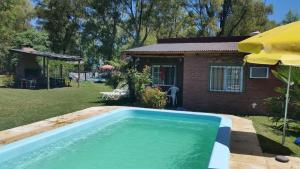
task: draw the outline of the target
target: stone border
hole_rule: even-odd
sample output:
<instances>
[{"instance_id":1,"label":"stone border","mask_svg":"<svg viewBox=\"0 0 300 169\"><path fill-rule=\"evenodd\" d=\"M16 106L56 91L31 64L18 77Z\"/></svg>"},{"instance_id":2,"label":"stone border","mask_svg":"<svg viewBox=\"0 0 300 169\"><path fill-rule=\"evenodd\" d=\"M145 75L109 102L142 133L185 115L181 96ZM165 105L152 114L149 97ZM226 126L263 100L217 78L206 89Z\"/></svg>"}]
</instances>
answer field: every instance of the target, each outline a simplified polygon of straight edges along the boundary
<instances>
[{"instance_id":1,"label":"stone border","mask_svg":"<svg viewBox=\"0 0 300 169\"><path fill-rule=\"evenodd\" d=\"M6 130L0 131L0 146L3 145L11 143L22 139L28 137L47 131L66 125L72 123L85 119L104 113L109 112L116 109L121 108L121 106L103 106L99 107L92 107L82 110L67 114L55 117L25 125Z\"/></svg>"}]
</instances>

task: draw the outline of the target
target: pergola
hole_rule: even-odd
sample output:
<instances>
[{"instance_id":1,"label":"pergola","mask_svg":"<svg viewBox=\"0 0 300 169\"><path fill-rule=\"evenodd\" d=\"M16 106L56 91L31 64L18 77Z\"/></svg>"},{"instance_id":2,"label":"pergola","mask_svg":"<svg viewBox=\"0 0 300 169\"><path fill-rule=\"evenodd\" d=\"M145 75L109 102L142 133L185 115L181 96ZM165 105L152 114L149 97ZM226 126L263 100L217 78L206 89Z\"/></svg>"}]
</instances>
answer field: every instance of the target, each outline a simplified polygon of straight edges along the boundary
<instances>
[{"instance_id":1,"label":"pergola","mask_svg":"<svg viewBox=\"0 0 300 169\"><path fill-rule=\"evenodd\" d=\"M47 89L50 89L50 85L49 66L49 60L54 60L69 61L78 62L78 81L77 79L78 86L79 88L80 74L80 61L83 59L78 56L73 56L69 55L59 54L54 53L37 51L32 48L24 47L21 49L11 49L10 51L15 53L22 54L22 56L26 56L42 57L43 59L43 75L48 75L46 76L47 82ZM62 77L62 65L60 65L60 74Z\"/></svg>"}]
</instances>

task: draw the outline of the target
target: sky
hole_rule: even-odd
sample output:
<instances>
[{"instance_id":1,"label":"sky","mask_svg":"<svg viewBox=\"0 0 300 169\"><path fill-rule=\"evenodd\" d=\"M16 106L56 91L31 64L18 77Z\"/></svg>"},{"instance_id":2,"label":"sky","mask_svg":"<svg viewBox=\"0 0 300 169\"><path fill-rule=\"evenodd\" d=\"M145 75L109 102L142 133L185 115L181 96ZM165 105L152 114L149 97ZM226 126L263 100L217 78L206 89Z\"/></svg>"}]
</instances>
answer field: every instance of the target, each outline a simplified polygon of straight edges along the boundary
<instances>
[{"instance_id":1,"label":"sky","mask_svg":"<svg viewBox=\"0 0 300 169\"><path fill-rule=\"evenodd\" d=\"M269 17L270 20L274 20L279 23L280 22L283 20L287 12L291 9L291 10L297 12L300 16L300 0L265 0L266 4L272 4L273 6L273 14L269 16Z\"/></svg>"},{"instance_id":2,"label":"sky","mask_svg":"<svg viewBox=\"0 0 300 169\"><path fill-rule=\"evenodd\" d=\"M300 0L264 0L266 4L272 4L273 6L273 14L269 16L270 21L271 20L275 20L278 23L280 23L284 18L287 12L290 10L297 12L299 15L300 17ZM32 0L30 1L34 4L33 5L37 4L34 2L37 0ZM35 21L32 21L32 24L36 23L36 19Z\"/></svg>"}]
</instances>

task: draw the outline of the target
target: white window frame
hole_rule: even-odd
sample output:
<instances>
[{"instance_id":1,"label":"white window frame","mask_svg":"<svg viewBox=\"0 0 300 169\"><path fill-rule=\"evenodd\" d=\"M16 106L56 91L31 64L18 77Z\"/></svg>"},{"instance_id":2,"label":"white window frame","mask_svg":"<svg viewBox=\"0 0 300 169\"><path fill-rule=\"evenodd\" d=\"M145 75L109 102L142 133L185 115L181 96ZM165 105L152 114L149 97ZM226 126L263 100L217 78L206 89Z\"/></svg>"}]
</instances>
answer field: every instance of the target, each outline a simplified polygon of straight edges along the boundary
<instances>
[{"instance_id":1,"label":"white window frame","mask_svg":"<svg viewBox=\"0 0 300 169\"><path fill-rule=\"evenodd\" d=\"M243 73L244 69L243 66L210 66L209 85L209 90L215 92L231 92L236 93L241 92L243 91L244 83L243 84L244 80L243 81L244 77L244 71ZM240 89L238 90L229 90L227 86L227 69L230 68L240 69ZM224 72L223 76L224 80L223 89L221 90L213 89L212 86L212 69L214 68L224 68Z\"/></svg>"},{"instance_id":2,"label":"white window frame","mask_svg":"<svg viewBox=\"0 0 300 169\"><path fill-rule=\"evenodd\" d=\"M152 65L152 70L151 69L152 73L151 78L152 76L152 78L153 79L154 79L153 76L154 76L154 70L153 68L155 67L159 67L157 68L162 67L174 67L174 72L175 70L174 75L174 84L170 85L160 84L156 84L153 82L154 81L152 80L153 86L154 85L159 86L172 86L176 85L176 82L177 78L176 80L177 73L177 69L176 65L166 64L154 64L156 65Z\"/></svg>"},{"instance_id":3,"label":"white window frame","mask_svg":"<svg viewBox=\"0 0 300 169\"><path fill-rule=\"evenodd\" d=\"M250 67L250 78L253 79L268 79L269 77L269 67ZM255 68L266 68L267 69L267 73L265 77L253 77L252 74L252 70Z\"/></svg>"}]
</instances>

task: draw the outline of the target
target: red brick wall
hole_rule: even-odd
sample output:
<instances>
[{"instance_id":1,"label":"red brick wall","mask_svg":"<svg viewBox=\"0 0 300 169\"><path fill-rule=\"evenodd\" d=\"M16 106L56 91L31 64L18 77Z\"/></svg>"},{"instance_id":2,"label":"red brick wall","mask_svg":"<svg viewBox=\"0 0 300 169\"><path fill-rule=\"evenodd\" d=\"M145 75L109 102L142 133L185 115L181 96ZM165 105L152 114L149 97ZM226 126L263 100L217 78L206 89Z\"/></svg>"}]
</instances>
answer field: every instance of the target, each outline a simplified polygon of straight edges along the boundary
<instances>
[{"instance_id":1,"label":"red brick wall","mask_svg":"<svg viewBox=\"0 0 300 169\"><path fill-rule=\"evenodd\" d=\"M209 69L210 65L224 63L224 65L228 64L238 63L242 64L243 55L239 54L230 54L216 55L208 54L201 56L185 56L184 61L183 86L183 107L192 110L203 111L207 112L230 113L234 114L243 113L267 113L263 100L271 96L275 96L274 87L282 85L280 81L278 81L269 71L269 79L250 79L249 76L249 64L244 66L244 88L243 92L239 93L221 92L213 92L209 91ZM252 103L256 103L257 105L255 109L252 108ZM270 67L270 71L273 67Z\"/></svg>"}]
</instances>

